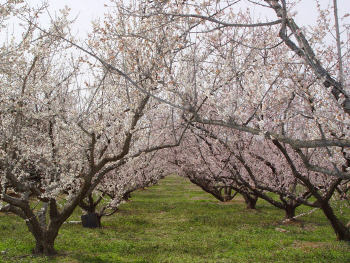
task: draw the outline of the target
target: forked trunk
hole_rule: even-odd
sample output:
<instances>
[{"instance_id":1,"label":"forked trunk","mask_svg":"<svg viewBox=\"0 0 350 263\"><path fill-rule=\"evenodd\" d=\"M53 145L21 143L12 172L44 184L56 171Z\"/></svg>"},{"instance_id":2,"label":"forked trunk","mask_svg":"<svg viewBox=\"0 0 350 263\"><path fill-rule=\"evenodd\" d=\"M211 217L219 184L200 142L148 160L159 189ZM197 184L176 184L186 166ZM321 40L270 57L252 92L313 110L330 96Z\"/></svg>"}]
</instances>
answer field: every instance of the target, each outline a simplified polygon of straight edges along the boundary
<instances>
[{"instance_id":1,"label":"forked trunk","mask_svg":"<svg viewBox=\"0 0 350 263\"><path fill-rule=\"evenodd\" d=\"M49 224L46 225L45 212L41 211L40 215L36 218L32 218L32 220L26 222L27 226L29 230L33 235L35 239L35 246L32 252L36 255L40 255L51 256L58 254L54 248L54 243L59 231L61 226L65 220L51 220Z\"/></svg>"}]
</instances>

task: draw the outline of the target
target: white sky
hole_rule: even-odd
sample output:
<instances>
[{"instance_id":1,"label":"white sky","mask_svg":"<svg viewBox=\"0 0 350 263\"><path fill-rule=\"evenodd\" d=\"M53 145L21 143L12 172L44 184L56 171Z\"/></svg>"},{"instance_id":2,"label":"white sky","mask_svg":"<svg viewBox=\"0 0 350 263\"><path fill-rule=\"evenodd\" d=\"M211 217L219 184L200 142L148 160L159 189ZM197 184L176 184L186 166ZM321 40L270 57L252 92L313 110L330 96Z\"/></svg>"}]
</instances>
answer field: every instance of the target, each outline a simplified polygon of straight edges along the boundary
<instances>
[{"instance_id":1,"label":"white sky","mask_svg":"<svg viewBox=\"0 0 350 263\"><path fill-rule=\"evenodd\" d=\"M109 8L103 5L112 6L114 5L108 0L48 0L49 4L48 10L53 17L57 13L58 15L58 10L67 6L71 8L70 17L72 19L77 17L72 33L84 39L87 33L91 31L91 20L99 18L103 19L104 13L108 13ZM297 8L298 13L296 17L296 21L299 27L310 25L314 25L317 19L316 0L301 0ZM339 17L341 17L345 14L350 12L350 0L338 0L338 5ZM18 29L16 30L17 23L9 20L8 35L12 34L16 35ZM258 17L261 10L258 6L248 2L247 0L242 0L252 9L250 10L255 12L255 16ZM33 7L41 6L43 1L41 0L25 0L29 5ZM272 20L276 18L276 15L272 12L267 13L265 8L264 12L261 16L262 20L265 16ZM329 3L331 7L334 0L318 0L322 7L326 8ZM0 32L0 42L5 39L6 29ZM45 26L45 21L49 21L48 16L43 16L42 20L42 26ZM263 0L256 0L254 1L263 3ZM350 17L348 17L348 22L350 23ZM0 5L4 0L0 0ZM333 9L331 9L332 14L333 16Z\"/></svg>"},{"instance_id":2,"label":"white sky","mask_svg":"<svg viewBox=\"0 0 350 263\"><path fill-rule=\"evenodd\" d=\"M58 9L62 9L66 6L71 7L70 16L71 19L77 17L74 27L73 33L78 33L79 37L84 37L92 29L91 25L91 21L99 18L103 19L103 15L108 12L108 8L103 5L111 5L111 2L108 0L48 0L49 4L48 10L53 17L56 13L59 15ZM34 7L41 6L43 1L39 0L27 0L26 2L30 5Z\"/></svg>"}]
</instances>

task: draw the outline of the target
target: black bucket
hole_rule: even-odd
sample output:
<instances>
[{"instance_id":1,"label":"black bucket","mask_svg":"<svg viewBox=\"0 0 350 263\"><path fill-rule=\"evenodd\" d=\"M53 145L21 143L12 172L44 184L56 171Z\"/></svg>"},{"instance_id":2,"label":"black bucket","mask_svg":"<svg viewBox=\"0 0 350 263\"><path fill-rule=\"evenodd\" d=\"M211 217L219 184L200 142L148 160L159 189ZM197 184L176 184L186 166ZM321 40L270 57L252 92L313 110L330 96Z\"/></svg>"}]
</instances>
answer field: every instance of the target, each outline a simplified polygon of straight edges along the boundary
<instances>
[{"instance_id":1,"label":"black bucket","mask_svg":"<svg viewBox=\"0 0 350 263\"><path fill-rule=\"evenodd\" d=\"M100 220L100 219L97 213L90 213L92 214L82 215L81 218L82 222L82 226L88 228L96 228L101 227Z\"/></svg>"}]
</instances>

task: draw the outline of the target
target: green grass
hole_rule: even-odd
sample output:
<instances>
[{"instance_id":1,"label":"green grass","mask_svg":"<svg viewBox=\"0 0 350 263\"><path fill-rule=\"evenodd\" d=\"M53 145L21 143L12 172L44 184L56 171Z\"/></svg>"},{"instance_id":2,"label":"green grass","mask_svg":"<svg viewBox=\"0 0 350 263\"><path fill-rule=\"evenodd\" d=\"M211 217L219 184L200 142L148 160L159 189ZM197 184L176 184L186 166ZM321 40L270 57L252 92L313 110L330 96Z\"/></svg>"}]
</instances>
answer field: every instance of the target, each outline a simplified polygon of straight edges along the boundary
<instances>
[{"instance_id":1,"label":"green grass","mask_svg":"<svg viewBox=\"0 0 350 263\"><path fill-rule=\"evenodd\" d=\"M320 210L302 217L300 224L286 225L281 223L285 213L259 199L257 206L258 211L246 211L243 199L239 196L229 202L221 203L184 178L169 175L157 185L146 190L140 190L132 194L132 202L121 205L120 212L110 217L102 219L103 229L83 229L80 225L64 224L56 240L55 247L60 254L56 257L35 257L30 254L35 242L23 222L16 216L8 214L0 214L0 250L9 252L0 255L0 262L128 262L315 262L350 262L350 247L348 243L335 241L335 236L332 229ZM78 208L69 220L79 220L81 212ZM302 206L296 213L304 212L312 209ZM284 229L289 232L279 232L276 228ZM350 212L341 216L350 218Z\"/></svg>"}]
</instances>

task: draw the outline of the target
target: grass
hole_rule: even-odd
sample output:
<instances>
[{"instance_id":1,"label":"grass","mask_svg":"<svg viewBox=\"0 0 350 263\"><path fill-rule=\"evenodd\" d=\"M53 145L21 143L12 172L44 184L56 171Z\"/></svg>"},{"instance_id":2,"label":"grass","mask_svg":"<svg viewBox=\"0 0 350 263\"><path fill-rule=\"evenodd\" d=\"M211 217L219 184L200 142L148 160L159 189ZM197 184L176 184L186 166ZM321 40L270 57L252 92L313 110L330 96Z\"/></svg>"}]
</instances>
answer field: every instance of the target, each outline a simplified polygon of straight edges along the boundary
<instances>
[{"instance_id":1,"label":"grass","mask_svg":"<svg viewBox=\"0 0 350 263\"><path fill-rule=\"evenodd\" d=\"M247 211L242 197L238 196L230 202L222 203L192 184L187 179L169 175L157 185L150 188L133 193L131 202L122 205L119 213L107 218L102 218L103 229L85 229L80 225L66 224L62 227L56 240L55 247L60 254L55 257L35 257L30 254L35 242L23 222L16 216L8 214L0 214L0 251L7 251L0 255L0 262L138 262L350 262L350 247L348 243L335 241L335 234L320 210L302 217L298 224L288 225L281 223L284 213L261 200L257 203L258 211ZM81 212L78 208L69 220L79 220ZM312 209L302 206L296 213L304 212ZM341 215L350 219L350 213Z\"/></svg>"}]
</instances>

